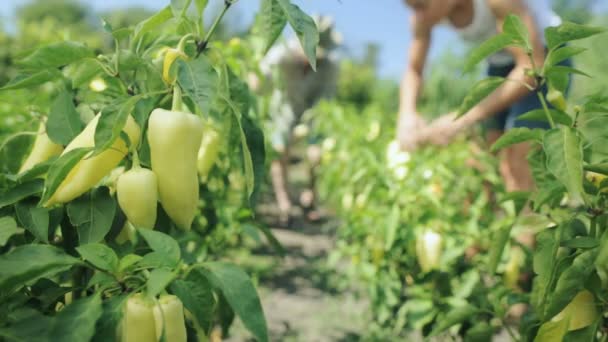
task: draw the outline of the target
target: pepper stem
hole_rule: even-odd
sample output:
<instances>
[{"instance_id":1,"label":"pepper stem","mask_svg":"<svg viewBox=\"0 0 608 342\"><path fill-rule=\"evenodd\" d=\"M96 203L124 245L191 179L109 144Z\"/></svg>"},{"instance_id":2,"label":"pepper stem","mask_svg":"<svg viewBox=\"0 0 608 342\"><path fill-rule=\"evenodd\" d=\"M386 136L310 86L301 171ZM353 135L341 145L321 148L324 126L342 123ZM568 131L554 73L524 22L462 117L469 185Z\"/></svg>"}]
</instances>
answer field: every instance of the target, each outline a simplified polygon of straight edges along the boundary
<instances>
[{"instance_id":1,"label":"pepper stem","mask_svg":"<svg viewBox=\"0 0 608 342\"><path fill-rule=\"evenodd\" d=\"M179 51L183 53L184 52L185 44L188 38L192 38L190 37L194 36L190 33L182 37L178 43L177 47L175 48Z\"/></svg>"},{"instance_id":2,"label":"pepper stem","mask_svg":"<svg viewBox=\"0 0 608 342\"><path fill-rule=\"evenodd\" d=\"M173 88L172 110L173 111L182 111L184 105L183 105L181 88L176 83Z\"/></svg>"},{"instance_id":3,"label":"pepper stem","mask_svg":"<svg viewBox=\"0 0 608 342\"><path fill-rule=\"evenodd\" d=\"M137 150L134 149L132 155L132 169L137 169L141 168L140 161Z\"/></svg>"}]
</instances>

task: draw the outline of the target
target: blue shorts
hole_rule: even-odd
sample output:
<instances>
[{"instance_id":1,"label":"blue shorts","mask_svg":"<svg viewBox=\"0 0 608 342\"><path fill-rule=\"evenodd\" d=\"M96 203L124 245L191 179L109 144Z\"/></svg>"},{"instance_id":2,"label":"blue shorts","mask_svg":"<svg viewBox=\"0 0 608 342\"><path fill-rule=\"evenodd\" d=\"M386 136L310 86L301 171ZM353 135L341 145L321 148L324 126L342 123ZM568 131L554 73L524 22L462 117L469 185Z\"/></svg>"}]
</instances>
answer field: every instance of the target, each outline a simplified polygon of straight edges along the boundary
<instances>
[{"instance_id":1,"label":"blue shorts","mask_svg":"<svg viewBox=\"0 0 608 342\"><path fill-rule=\"evenodd\" d=\"M530 121L518 120L518 117L530 111L537 109L541 109L542 105L536 93L530 93L507 109L494 115L483 122L483 125L486 130L494 130L505 131L513 128L520 127L550 129L549 122L539 121ZM501 66L490 65L487 72L488 76L492 76L507 77L515 66L512 63L511 65ZM571 61L567 60L559 64L571 67ZM546 84L542 89L543 95L546 96L547 90Z\"/></svg>"}]
</instances>

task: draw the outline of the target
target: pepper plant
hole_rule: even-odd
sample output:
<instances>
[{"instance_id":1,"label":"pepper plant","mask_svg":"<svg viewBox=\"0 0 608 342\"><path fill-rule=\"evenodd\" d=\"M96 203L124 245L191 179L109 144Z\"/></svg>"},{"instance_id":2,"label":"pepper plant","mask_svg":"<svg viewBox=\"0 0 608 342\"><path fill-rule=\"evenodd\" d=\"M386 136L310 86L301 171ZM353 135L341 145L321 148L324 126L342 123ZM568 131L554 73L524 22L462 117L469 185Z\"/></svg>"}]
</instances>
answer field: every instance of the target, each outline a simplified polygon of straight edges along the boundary
<instances>
[{"instance_id":1,"label":"pepper plant","mask_svg":"<svg viewBox=\"0 0 608 342\"><path fill-rule=\"evenodd\" d=\"M579 103L569 103L564 96L571 74L585 75L584 71L559 64L586 51L574 41L602 33L605 29L566 22L545 32L548 51L545 62L527 71L534 83L523 85L540 98L544 108L523 115L522 119L548 122L551 128L547 130L519 128L508 131L491 149L497 151L512 144L530 142L534 148L529 158L537 188L530 192L503 193L492 156L481 151L477 140L458 140L446 148L428 147L410 154L400 151L393 138L394 117L383 115L382 104L372 103L361 111L352 105L336 102L323 102L315 110L317 132L325 136L323 161L319 169L319 191L341 218L337 246L329 262L348 260L347 279L363 285L371 299L371 339L434 337L459 337L467 341L488 341L503 328L513 341L593 341L606 339L606 226L608 217L606 212L608 115L607 98L600 94L590 94ZM532 54L525 27L517 16L509 16L501 33L473 50L463 69L470 72L486 57L509 46L517 46ZM490 78L475 83L461 102L460 113L465 113L508 79ZM430 89L426 97L437 107L454 102L436 89ZM532 248L519 242L517 236L523 228L536 234L536 246ZM523 304L527 311L514 325L512 317L514 304ZM356 127L344 127L343 122L360 122ZM487 188L493 188L494 197L488 197Z\"/></svg>"},{"instance_id":2,"label":"pepper plant","mask_svg":"<svg viewBox=\"0 0 608 342\"><path fill-rule=\"evenodd\" d=\"M60 341L179 341L207 339L218 324L225 330L236 313L257 341L269 340L263 311L252 280L238 266L221 261L208 237L217 213L208 208L214 204L212 181L222 173L244 193L244 200L233 203L237 210L250 211L264 175L264 138L256 106L246 84L225 57L224 45L212 42L214 32L223 16L238 1L225 0L223 9L208 29L202 24L208 1L177 0L133 27L113 27L104 21L105 34L114 41L114 53L99 54L87 45L74 41L62 41L30 49L18 62L19 74L0 89L4 93L20 90L43 93L42 100L31 105L39 122L32 151L26 156L16 148L24 131L8 138L2 145L21 168L3 164L0 180L0 336L7 341L43 340ZM314 69L318 34L313 20L288 0L263 0L256 23L257 59L261 58L274 43L288 22L293 27Z\"/></svg>"}]
</instances>

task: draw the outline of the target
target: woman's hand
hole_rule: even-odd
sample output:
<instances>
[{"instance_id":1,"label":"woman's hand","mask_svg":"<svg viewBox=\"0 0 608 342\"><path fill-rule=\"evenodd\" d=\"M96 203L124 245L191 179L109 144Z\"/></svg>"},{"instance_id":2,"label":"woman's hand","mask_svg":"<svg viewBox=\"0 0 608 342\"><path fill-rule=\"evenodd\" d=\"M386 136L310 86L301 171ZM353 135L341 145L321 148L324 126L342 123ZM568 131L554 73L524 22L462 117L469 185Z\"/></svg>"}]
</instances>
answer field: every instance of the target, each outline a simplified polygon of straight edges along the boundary
<instances>
[{"instance_id":1,"label":"woman's hand","mask_svg":"<svg viewBox=\"0 0 608 342\"><path fill-rule=\"evenodd\" d=\"M427 124L423 118L418 113L412 112L399 114L399 117L397 129L397 139L402 150L409 151L415 150L420 143L420 132L425 128Z\"/></svg>"}]
</instances>

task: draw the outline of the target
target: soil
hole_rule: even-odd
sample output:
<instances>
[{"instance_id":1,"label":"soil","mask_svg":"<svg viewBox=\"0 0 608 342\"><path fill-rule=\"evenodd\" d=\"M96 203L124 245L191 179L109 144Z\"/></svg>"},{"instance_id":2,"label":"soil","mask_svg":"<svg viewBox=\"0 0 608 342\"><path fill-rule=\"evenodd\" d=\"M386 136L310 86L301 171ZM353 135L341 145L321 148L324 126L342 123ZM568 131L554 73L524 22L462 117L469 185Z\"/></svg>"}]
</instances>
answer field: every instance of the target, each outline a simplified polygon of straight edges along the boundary
<instances>
[{"instance_id":1,"label":"soil","mask_svg":"<svg viewBox=\"0 0 608 342\"><path fill-rule=\"evenodd\" d=\"M340 288L339 272L327 266L328 253L333 249L333 235L338 224L330 219L312 224L303 219L302 212L296 212L288 227L270 229L285 250L285 257L270 262L268 268L259 272L258 288L268 325L271 341L357 341L365 328L366 300L358 297L353 291ZM240 322L235 322L231 331L232 335L227 341L253 341ZM252 259L265 260L277 253L268 247L253 251ZM273 206L259 209L265 220L274 220ZM277 226L270 223L270 227Z\"/></svg>"}]
</instances>

